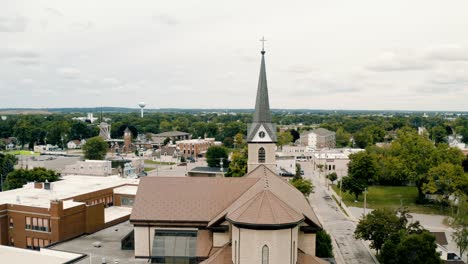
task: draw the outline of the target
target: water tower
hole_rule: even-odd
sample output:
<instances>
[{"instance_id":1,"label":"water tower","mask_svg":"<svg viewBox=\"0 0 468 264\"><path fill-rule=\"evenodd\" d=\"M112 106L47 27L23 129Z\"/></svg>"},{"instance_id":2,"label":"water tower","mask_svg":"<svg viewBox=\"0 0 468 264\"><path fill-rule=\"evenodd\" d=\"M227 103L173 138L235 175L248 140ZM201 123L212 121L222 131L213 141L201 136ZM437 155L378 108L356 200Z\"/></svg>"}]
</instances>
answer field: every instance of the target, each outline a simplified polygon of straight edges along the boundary
<instances>
[{"instance_id":1,"label":"water tower","mask_svg":"<svg viewBox=\"0 0 468 264\"><path fill-rule=\"evenodd\" d=\"M140 101L139 106L141 109L141 118L143 118L144 114L144 107L147 105L143 102L141 102Z\"/></svg>"}]
</instances>

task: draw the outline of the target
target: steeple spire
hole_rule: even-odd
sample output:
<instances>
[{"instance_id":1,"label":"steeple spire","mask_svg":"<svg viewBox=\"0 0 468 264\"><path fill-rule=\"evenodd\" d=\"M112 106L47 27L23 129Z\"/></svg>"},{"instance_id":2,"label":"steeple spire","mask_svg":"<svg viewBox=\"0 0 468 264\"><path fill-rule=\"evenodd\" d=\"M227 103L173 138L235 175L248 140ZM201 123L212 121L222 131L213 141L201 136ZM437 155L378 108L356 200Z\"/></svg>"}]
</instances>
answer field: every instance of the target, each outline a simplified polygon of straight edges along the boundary
<instances>
[{"instance_id":1,"label":"steeple spire","mask_svg":"<svg viewBox=\"0 0 468 264\"><path fill-rule=\"evenodd\" d=\"M260 72L258 85L257 92L255 110L253 118L253 123L271 123L271 117L269 103L268 89L267 84L265 64L265 60L264 56L265 52L263 44L261 54L262 54ZM264 44L265 39L262 37L262 43Z\"/></svg>"},{"instance_id":2,"label":"steeple spire","mask_svg":"<svg viewBox=\"0 0 468 264\"><path fill-rule=\"evenodd\" d=\"M256 97L255 110L253 115L253 119L252 124L249 125L247 139L250 142L256 141L255 136L259 133L259 129L264 129L269 137L264 139L262 136L262 141L269 140L276 143L276 130L275 126L271 122L271 115L269 103L268 87L267 82L265 62L265 56L264 42L266 41L263 37L260 41L262 42L261 58L261 62L259 78Z\"/></svg>"}]
</instances>

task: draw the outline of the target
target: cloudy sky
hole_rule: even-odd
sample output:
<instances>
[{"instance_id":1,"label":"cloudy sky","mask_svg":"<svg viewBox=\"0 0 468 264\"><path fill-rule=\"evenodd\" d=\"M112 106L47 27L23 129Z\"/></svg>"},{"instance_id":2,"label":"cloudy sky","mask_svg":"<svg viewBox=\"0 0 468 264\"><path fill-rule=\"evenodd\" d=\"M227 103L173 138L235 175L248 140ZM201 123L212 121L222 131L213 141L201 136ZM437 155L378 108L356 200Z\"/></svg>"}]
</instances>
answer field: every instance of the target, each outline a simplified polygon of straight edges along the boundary
<instances>
[{"instance_id":1,"label":"cloudy sky","mask_svg":"<svg viewBox=\"0 0 468 264\"><path fill-rule=\"evenodd\" d=\"M111 106L134 107L141 101L145 101L149 108L253 108L260 62L261 36L266 37L266 58L271 106L276 108L429 110L453 110L468 111L468 0L359 0L355 1L321 0L288 1L212 0L159 1L79 0L39 1L0 0L0 107L82 107Z\"/></svg>"}]
</instances>

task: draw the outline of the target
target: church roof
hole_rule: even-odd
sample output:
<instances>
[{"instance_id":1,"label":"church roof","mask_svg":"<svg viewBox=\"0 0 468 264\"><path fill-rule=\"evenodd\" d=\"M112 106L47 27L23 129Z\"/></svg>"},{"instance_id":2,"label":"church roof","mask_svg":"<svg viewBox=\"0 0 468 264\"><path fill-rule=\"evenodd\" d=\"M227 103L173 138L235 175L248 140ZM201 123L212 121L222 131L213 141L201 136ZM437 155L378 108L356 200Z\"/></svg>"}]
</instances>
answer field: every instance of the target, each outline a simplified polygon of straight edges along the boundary
<instances>
[{"instance_id":1,"label":"church roof","mask_svg":"<svg viewBox=\"0 0 468 264\"><path fill-rule=\"evenodd\" d=\"M141 178L131 216L131 221L166 222L208 222L220 212L230 205L238 198L249 188L256 183L259 179L229 178L199 177L145 177Z\"/></svg>"},{"instance_id":2,"label":"church roof","mask_svg":"<svg viewBox=\"0 0 468 264\"><path fill-rule=\"evenodd\" d=\"M321 228L321 224L304 195L288 182L264 165L259 165L259 166L247 174L243 177L248 179L253 178L260 179L255 184L244 193L233 203L223 211L221 212L209 222L208 226L212 226L219 222L225 218L229 218L229 214L244 206L248 201L252 199L259 193L267 189L273 193L278 198L272 202L283 202L301 216L305 221L309 225ZM254 224L252 216L249 220ZM250 206L255 206L255 203L250 203ZM275 220L269 219L270 223Z\"/></svg>"},{"instance_id":3,"label":"church roof","mask_svg":"<svg viewBox=\"0 0 468 264\"><path fill-rule=\"evenodd\" d=\"M237 224L260 225L275 225L296 224L304 219L304 217L279 198L269 190L265 189L257 194L241 206L229 213L226 218L230 221Z\"/></svg>"},{"instance_id":4,"label":"church roof","mask_svg":"<svg viewBox=\"0 0 468 264\"><path fill-rule=\"evenodd\" d=\"M251 141L262 124L265 128L265 129L274 143L276 140L276 128L271 122L271 113L269 103L268 88L267 83L265 63L265 59L264 57L265 51L262 50L261 66L260 70L259 79L256 98L255 110L253 116L253 121L248 130L247 141Z\"/></svg>"},{"instance_id":5,"label":"church roof","mask_svg":"<svg viewBox=\"0 0 468 264\"><path fill-rule=\"evenodd\" d=\"M297 223L303 220L309 225L321 228L321 224L307 200L297 189L265 166L261 165L245 176L238 178L190 177L147 177L141 179L138 189L130 220L134 222L187 223L199 223L208 227L213 226L227 219L235 223L258 225L279 225Z\"/></svg>"}]
</instances>

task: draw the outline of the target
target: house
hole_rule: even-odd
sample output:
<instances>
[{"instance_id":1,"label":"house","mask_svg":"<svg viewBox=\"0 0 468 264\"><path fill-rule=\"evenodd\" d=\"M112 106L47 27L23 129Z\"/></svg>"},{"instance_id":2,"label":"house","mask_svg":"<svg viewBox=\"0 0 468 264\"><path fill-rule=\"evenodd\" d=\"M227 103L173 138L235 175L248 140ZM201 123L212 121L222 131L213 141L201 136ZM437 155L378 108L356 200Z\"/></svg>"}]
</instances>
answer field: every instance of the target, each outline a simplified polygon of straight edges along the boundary
<instances>
[{"instance_id":1,"label":"house","mask_svg":"<svg viewBox=\"0 0 468 264\"><path fill-rule=\"evenodd\" d=\"M336 144L335 134L336 133L323 128L318 128L310 131L306 131L300 134L300 138L298 140L299 144L303 146L307 146L314 149L333 148L334 148Z\"/></svg>"},{"instance_id":2,"label":"house","mask_svg":"<svg viewBox=\"0 0 468 264\"><path fill-rule=\"evenodd\" d=\"M68 142L67 143L67 148L70 149L74 149L81 148L85 143L86 145L86 140L82 139L84 140L79 140L75 139L77 140L72 140Z\"/></svg>"}]
</instances>

